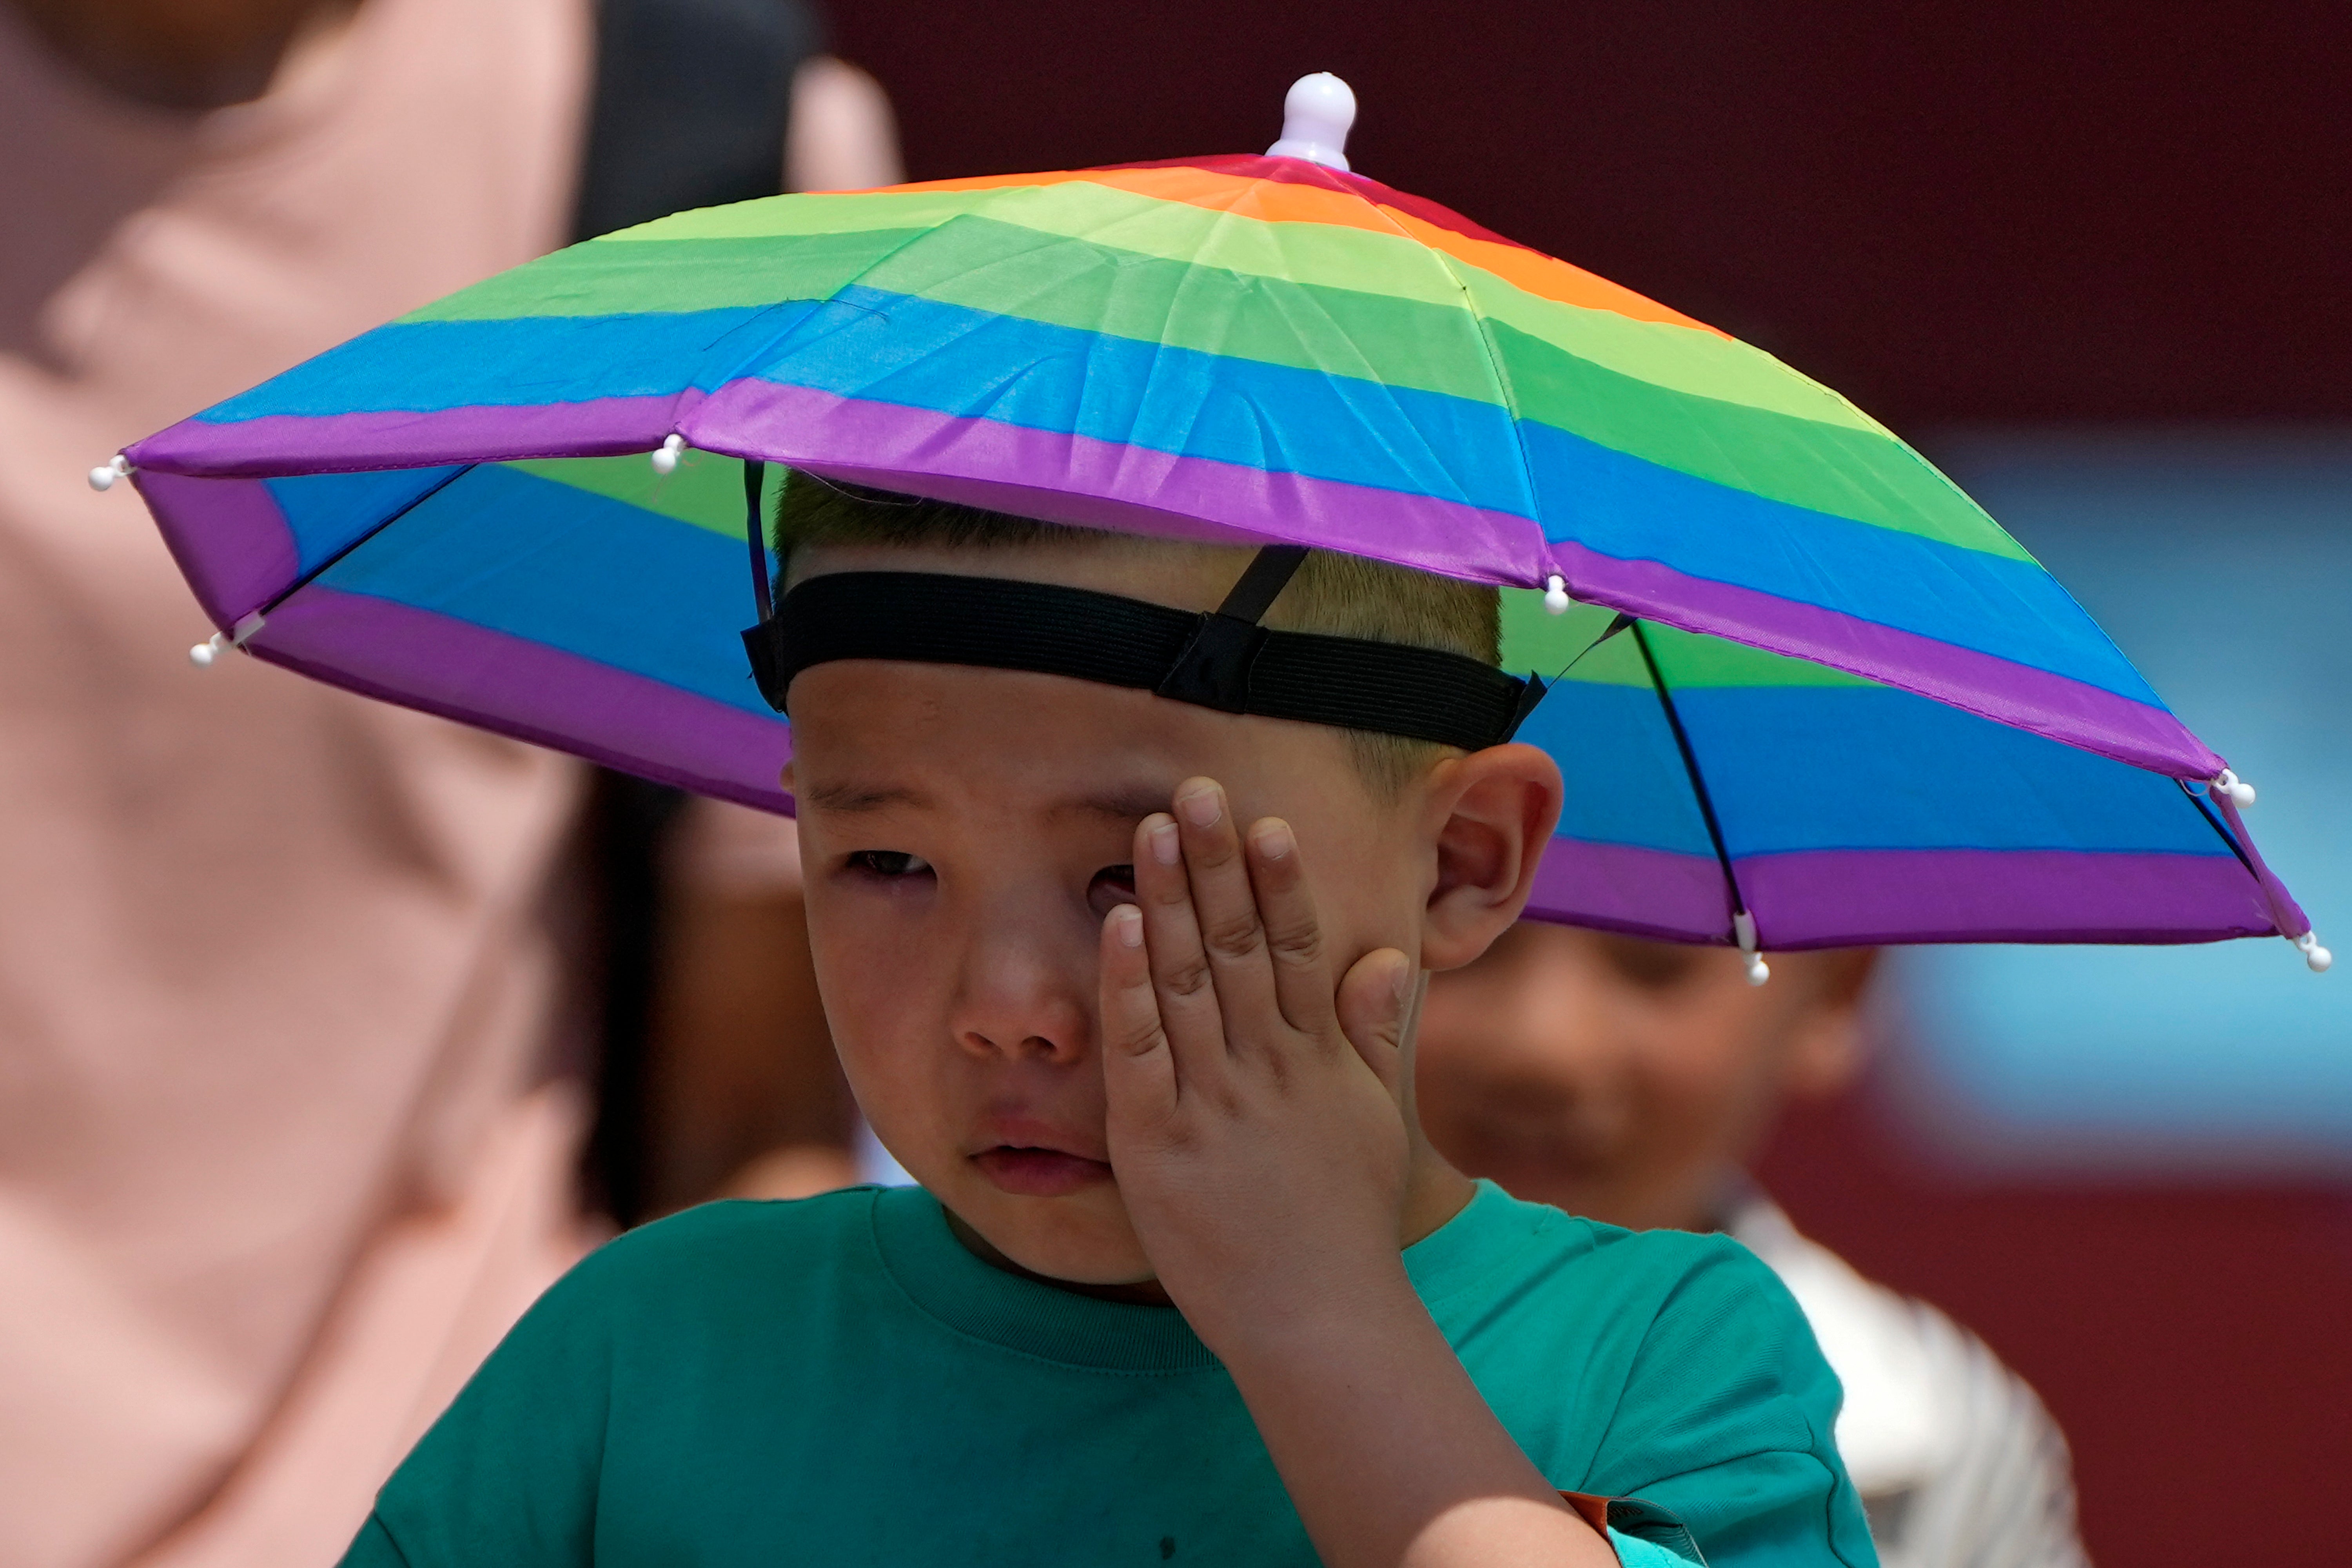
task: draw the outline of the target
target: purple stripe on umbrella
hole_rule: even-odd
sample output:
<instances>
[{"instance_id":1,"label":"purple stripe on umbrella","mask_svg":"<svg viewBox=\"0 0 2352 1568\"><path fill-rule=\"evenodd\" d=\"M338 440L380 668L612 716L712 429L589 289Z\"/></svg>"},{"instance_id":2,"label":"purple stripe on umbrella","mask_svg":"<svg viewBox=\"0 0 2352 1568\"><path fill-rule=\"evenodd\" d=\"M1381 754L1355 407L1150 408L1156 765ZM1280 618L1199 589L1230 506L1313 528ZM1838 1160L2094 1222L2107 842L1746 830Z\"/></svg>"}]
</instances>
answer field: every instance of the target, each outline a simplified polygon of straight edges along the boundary
<instances>
[{"instance_id":1,"label":"purple stripe on umbrella","mask_svg":"<svg viewBox=\"0 0 2352 1568\"><path fill-rule=\"evenodd\" d=\"M292 582L299 569L299 549L281 508L261 481L247 479L198 479L142 468L132 475L173 557L205 612L224 631Z\"/></svg>"},{"instance_id":2,"label":"purple stripe on umbrella","mask_svg":"<svg viewBox=\"0 0 2352 1568\"><path fill-rule=\"evenodd\" d=\"M125 451L137 468L193 476L281 476L544 458L609 456L646 451L658 445L703 395L692 388L679 395L604 398L575 403L475 406L427 411L363 411L316 416L275 415L236 422L183 421Z\"/></svg>"},{"instance_id":3,"label":"purple stripe on umbrella","mask_svg":"<svg viewBox=\"0 0 2352 1568\"><path fill-rule=\"evenodd\" d=\"M563 751L668 784L778 813L791 810L777 778L791 752L786 724L559 649L390 600L311 584L272 612L264 629L247 645L257 656L341 688Z\"/></svg>"},{"instance_id":4,"label":"purple stripe on umbrella","mask_svg":"<svg viewBox=\"0 0 2352 1568\"><path fill-rule=\"evenodd\" d=\"M1538 867L1528 912L1531 917L1667 940L1727 942L1730 939L1731 909L1720 867L1713 858L1555 836Z\"/></svg>"},{"instance_id":5,"label":"purple stripe on umbrella","mask_svg":"<svg viewBox=\"0 0 2352 1568\"><path fill-rule=\"evenodd\" d=\"M2173 777L2204 779L2219 774L2223 763L2168 712L2051 672L1775 595L1684 574L1652 561L1614 559L1566 541L1552 544L1557 565L1573 595L1683 629L1717 635L1883 681L1992 720Z\"/></svg>"},{"instance_id":6,"label":"purple stripe on umbrella","mask_svg":"<svg viewBox=\"0 0 2352 1568\"><path fill-rule=\"evenodd\" d=\"M2235 857L2140 852L1940 850L1834 850L1758 856L1736 860L1736 869L1765 948L1786 950L1881 942L1991 942L2159 943L2268 934L2276 929L2262 889Z\"/></svg>"},{"instance_id":7,"label":"purple stripe on umbrella","mask_svg":"<svg viewBox=\"0 0 2352 1568\"><path fill-rule=\"evenodd\" d=\"M1104 440L747 379L715 391L680 426L689 440L705 448L808 467L827 474L1026 513L1058 522L1188 537L1261 540L1270 538L1378 555L1422 570L1479 580L1539 584L1545 568L1541 534L1532 521L1444 500L1148 449ZM1202 528L1201 519L1268 520L1264 527ZM1517 576L1496 577L1496 562L1508 562Z\"/></svg>"}]
</instances>

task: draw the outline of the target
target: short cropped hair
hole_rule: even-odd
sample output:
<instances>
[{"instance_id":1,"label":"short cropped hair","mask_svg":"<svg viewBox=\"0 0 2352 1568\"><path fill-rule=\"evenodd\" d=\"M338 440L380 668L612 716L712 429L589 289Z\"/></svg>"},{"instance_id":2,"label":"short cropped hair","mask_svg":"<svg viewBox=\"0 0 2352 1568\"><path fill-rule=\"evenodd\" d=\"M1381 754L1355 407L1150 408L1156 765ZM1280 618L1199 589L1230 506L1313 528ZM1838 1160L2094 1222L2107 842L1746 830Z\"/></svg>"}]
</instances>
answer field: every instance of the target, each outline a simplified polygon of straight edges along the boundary
<instances>
[{"instance_id":1,"label":"short cropped hair","mask_svg":"<svg viewBox=\"0 0 2352 1568\"><path fill-rule=\"evenodd\" d=\"M1450 652L1500 666L1499 595L1496 588L1318 548L1310 552L1264 618L1271 628L1346 637ZM842 484L791 470L777 506L774 540L787 562L794 550L818 545L994 549L1071 545L1115 548L1136 542L1138 536L1059 524L968 506ZM1443 743L1347 729L1352 760L1374 792L1391 797L1435 761L1461 751Z\"/></svg>"}]
</instances>

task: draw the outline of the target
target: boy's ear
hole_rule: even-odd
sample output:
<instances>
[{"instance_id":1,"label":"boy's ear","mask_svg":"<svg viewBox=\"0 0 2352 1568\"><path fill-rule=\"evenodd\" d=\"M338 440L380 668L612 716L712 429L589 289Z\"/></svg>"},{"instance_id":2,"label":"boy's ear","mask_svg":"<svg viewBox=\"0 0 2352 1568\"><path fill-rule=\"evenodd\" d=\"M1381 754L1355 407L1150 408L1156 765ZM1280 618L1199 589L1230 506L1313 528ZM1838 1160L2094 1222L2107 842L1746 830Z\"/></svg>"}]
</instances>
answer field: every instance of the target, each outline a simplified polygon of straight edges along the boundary
<instances>
[{"instance_id":1,"label":"boy's ear","mask_svg":"<svg viewBox=\"0 0 2352 1568\"><path fill-rule=\"evenodd\" d=\"M1866 1063L1870 1043L1863 1016L1862 999L1879 958L1879 950L1864 948L1789 955L1803 962L1811 972L1797 977L1811 989L1794 1023L1785 1069L1786 1089L1794 1099L1823 1099L1849 1086Z\"/></svg>"},{"instance_id":2,"label":"boy's ear","mask_svg":"<svg viewBox=\"0 0 2352 1568\"><path fill-rule=\"evenodd\" d=\"M1431 970L1454 969L1475 960L1519 917L1531 893L1533 878L1563 805L1564 784L1557 765L1548 753L1531 745L1514 743L1492 747L1439 764L1429 778L1429 812L1434 826L1435 876L1425 907L1421 949L1421 964Z\"/></svg>"}]
</instances>

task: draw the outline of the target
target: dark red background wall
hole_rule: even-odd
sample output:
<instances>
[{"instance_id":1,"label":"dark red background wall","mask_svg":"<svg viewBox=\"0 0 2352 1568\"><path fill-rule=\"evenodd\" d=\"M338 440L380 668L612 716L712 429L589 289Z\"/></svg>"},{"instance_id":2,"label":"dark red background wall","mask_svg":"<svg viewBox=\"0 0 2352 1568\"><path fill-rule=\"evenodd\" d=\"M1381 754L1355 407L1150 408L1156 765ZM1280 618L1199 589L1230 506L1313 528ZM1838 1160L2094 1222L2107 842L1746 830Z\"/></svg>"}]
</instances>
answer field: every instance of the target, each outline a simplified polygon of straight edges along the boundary
<instances>
[{"instance_id":1,"label":"dark red background wall","mask_svg":"<svg viewBox=\"0 0 2352 1568\"><path fill-rule=\"evenodd\" d=\"M2260 1542L2275 1531L2317 1563L2352 1561L2336 1523L2352 1494L2344 1472L2352 1453L2352 1198L2339 1186L2186 1178L2040 1184L1939 1165L1869 1087L1832 1106L1790 1116L1759 1173L1803 1227L1876 1278L1940 1304L1977 1331L2036 1386L2074 1445L2085 1542L2101 1564L2178 1568L2252 1562L2273 1549Z\"/></svg>"},{"instance_id":2,"label":"dark red background wall","mask_svg":"<svg viewBox=\"0 0 2352 1568\"><path fill-rule=\"evenodd\" d=\"M837 43L893 90L916 178L1261 149L1277 134L1282 90L1307 69L1339 71L1360 97L1356 166L1756 341L1915 436L1951 422L2352 418L2352 5L1916 0L1901 7L1769 0L1632 4L1113 4L1099 0L836 0ZM1790 1123L1765 1170L1801 1223L1877 1276L1944 1303L2036 1382L2075 1442L2088 1542L2103 1563L2189 1568L2281 1552L2340 1562L2352 1421L2352 1213L2343 1190L2185 1174L2176 1182L2006 1184L1903 1155L1914 1142L1867 1092Z\"/></svg>"},{"instance_id":3,"label":"dark red background wall","mask_svg":"<svg viewBox=\"0 0 2352 1568\"><path fill-rule=\"evenodd\" d=\"M1089 0L835 0L838 41L895 91L916 178L1261 149L1277 134L1282 90L1306 69L1338 70L1357 89L1362 113L1349 149L1357 167L1760 342L1892 421L2352 416L2352 312L2342 305L2352 254L2351 150L2352 7L2298 0L2226 6L2099 0L1915 0L1901 6L1740 0L1579 5L1528 0L1448 5L1307 0L1140 5Z\"/></svg>"}]
</instances>

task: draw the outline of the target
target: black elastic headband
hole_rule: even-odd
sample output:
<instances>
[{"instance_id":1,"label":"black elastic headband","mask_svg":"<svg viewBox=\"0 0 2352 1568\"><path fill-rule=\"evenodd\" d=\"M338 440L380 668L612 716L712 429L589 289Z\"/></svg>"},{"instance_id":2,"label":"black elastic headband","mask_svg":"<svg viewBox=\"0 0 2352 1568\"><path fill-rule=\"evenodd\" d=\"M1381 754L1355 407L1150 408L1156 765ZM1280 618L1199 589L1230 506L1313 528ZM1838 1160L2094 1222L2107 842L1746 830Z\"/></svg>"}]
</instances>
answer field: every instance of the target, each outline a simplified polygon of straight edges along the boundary
<instances>
[{"instance_id":1,"label":"black elastic headband","mask_svg":"<svg viewBox=\"0 0 2352 1568\"><path fill-rule=\"evenodd\" d=\"M1302 546L1268 546L1258 552L1217 612L1194 613L1092 590L989 577L902 572L851 572L803 581L769 610L765 542L753 534L755 591L763 618L742 637L760 689L780 713L793 677L816 664L843 659L885 659L1033 671L1130 688L1227 712L1291 720L1479 749L1507 741L1546 690L1539 679L1515 679L1480 661L1451 652L1332 636L1270 630L1256 624L1307 553ZM747 471L747 492L756 498L758 479Z\"/></svg>"}]
</instances>

